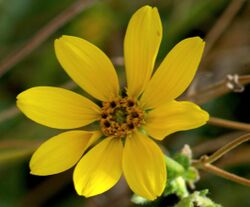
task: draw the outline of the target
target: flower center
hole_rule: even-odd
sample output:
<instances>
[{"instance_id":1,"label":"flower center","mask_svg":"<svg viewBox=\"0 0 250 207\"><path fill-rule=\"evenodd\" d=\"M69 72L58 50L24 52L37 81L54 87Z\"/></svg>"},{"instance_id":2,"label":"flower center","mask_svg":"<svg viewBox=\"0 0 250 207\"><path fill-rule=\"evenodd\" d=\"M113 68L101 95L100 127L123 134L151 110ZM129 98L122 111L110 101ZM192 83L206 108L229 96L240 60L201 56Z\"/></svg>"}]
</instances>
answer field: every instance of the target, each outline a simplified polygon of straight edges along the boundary
<instances>
[{"instance_id":1,"label":"flower center","mask_svg":"<svg viewBox=\"0 0 250 207\"><path fill-rule=\"evenodd\" d=\"M102 112L102 117L100 121L100 126L103 133L107 136L115 136L121 138L126 136L132 132L132 131L141 126L144 121L144 115L143 111L137 104L134 100L127 97L123 98L120 98L116 100L109 102L103 102L103 107L101 108Z\"/></svg>"}]
</instances>

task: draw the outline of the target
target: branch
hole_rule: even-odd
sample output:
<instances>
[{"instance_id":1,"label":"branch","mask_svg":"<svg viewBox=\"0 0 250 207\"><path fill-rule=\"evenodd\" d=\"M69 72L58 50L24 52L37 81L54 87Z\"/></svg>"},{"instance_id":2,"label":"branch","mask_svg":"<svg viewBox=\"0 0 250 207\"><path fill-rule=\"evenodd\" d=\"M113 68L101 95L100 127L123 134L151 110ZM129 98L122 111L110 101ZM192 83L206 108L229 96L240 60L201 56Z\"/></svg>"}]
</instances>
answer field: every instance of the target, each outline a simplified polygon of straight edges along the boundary
<instances>
[{"instance_id":1,"label":"branch","mask_svg":"<svg viewBox=\"0 0 250 207\"><path fill-rule=\"evenodd\" d=\"M235 121L231 121L215 117L210 117L208 123L209 124L216 126L219 126L227 128L240 130L248 132L250 132L250 124L246 123L237 122Z\"/></svg>"},{"instance_id":2,"label":"branch","mask_svg":"<svg viewBox=\"0 0 250 207\"><path fill-rule=\"evenodd\" d=\"M193 166L199 169L201 169L207 171L235 182L238 183L248 186L250 186L250 180L241 177L223 170L211 164L220 158L225 154L235 148L241 144L250 140L250 133L239 137L231 142L227 144L218 150L210 156L203 155L199 160L194 160L192 163Z\"/></svg>"},{"instance_id":3,"label":"branch","mask_svg":"<svg viewBox=\"0 0 250 207\"><path fill-rule=\"evenodd\" d=\"M11 106L7 109L1 112L0 113L0 124L20 114L20 112L14 104L13 106ZM73 81L69 81L57 87L60 87L71 90L77 87L77 86ZM115 65L119 65L123 64L123 58L119 57L114 57L116 58L112 58L113 64Z\"/></svg>"},{"instance_id":4,"label":"branch","mask_svg":"<svg viewBox=\"0 0 250 207\"><path fill-rule=\"evenodd\" d=\"M1 112L0 115L0 124L18 115L20 112L14 104L13 106L11 106L7 109Z\"/></svg>"},{"instance_id":5,"label":"branch","mask_svg":"<svg viewBox=\"0 0 250 207\"><path fill-rule=\"evenodd\" d=\"M209 164L206 164L199 168L201 169L214 174L218 176L222 177L237 183L248 186L250 187L250 180L239 176L232 173L230 173L219 168L213 165Z\"/></svg>"},{"instance_id":6,"label":"branch","mask_svg":"<svg viewBox=\"0 0 250 207\"><path fill-rule=\"evenodd\" d=\"M0 77L10 70L13 66L21 61L35 49L40 45L50 36L56 31L85 9L89 7L94 3L97 1L93 0L77 0L70 6L53 19L46 25L37 32L25 45L11 54L9 55L1 62L0 67Z\"/></svg>"},{"instance_id":7,"label":"branch","mask_svg":"<svg viewBox=\"0 0 250 207\"><path fill-rule=\"evenodd\" d=\"M226 79L223 80L213 84L203 89L196 92L182 97L181 100L187 100L192 101L198 104L203 104L213 99L230 92L234 90L228 87L228 85L229 81L227 77ZM242 85L246 85L250 83L250 75L244 75L238 77L238 83Z\"/></svg>"},{"instance_id":8,"label":"branch","mask_svg":"<svg viewBox=\"0 0 250 207\"><path fill-rule=\"evenodd\" d=\"M241 144L250 140L250 133L239 137L236 139L230 142L224 146L222 147L210 156L209 157L201 158L200 161L201 162L204 164L208 163L212 163L219 159L221 157L228 152L235 148Z\"/></svg>"},{"instance_id":9,"label":"branch","mask_svg":"<svg viewBox=\"0 0 250 207\"><path fill-rule=\"evenodd\" d=\"M205 48L204 55L204 56L208 54L209 52L215 44L222 34L230 24L231 22L237 14L245 2L247 0L232 0L231 2L220 17L219 18L218 20L207 35L205 39L207 43Z\"/></svg>"},{"instance_id":10,"label":"branch","mask_svg":"<svg viewBox=\"0 0 250 207\"><path fill-rule=\"evenodd\" d=\"M237 137L241 136L245 134L245 132L239 131L234 131L227 134L224 134L219 137L214 139L210 139L205 141L203 141L197 145L193 147L192 148L192 152L196 157L201 155L204 154L210 153L215 151L219 148L223 146L227 143L235 139L235 137Z\"/></svg>"},{"instance_id":11,"label":"branch","mask_svg":"<svg viewBox=\"0 0 250 207\"><path fill-rule=\"evenodd\" d=\"M0 124L18 115L19 113L20 115L20 112L15 105L12 106L8 108L9 109L2 111L4 112L0 112ZM60 87L71 90L75 88L76 86L75 82L69 81L57 87Z\"/></svg>"}]
</instances>

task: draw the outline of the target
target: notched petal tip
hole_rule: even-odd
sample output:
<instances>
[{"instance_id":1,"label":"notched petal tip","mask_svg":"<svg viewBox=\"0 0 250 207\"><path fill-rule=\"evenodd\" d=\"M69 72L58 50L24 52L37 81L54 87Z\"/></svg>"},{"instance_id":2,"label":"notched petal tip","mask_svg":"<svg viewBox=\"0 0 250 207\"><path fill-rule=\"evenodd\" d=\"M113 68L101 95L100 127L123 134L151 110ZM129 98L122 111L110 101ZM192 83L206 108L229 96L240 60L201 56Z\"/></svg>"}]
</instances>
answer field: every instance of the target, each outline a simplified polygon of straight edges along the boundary
<instances>
[{"instance_id":1,"label":"notched petal tip","mask_svg":"<svg viewBox=\"0 0 250 207\"><path fill-rule=\"evenodd\" d=\"M136 12L143 10L148 10L149 12L152 8L152 6L148 5L146 5L142 7L137 10Z\"/></svg>"},{"instance_id":2,"label":"notched petal tip","mask_svg":"<svg viewBox=\"0 0 250 207\"><path fill-rule=\"evenodd\" d=\"M189 41L193 41L194 46L196 44L200 46L200 47L204 47L205 46L205 42L201 37L197 36L193 37L187 38L184 40Z\"/></svg>"},{"instance_id":3,"label":"notched petal tip","mask_svg":"<svg viewBox=\"0 0 250 207\"><path fill-rule=\"evenodd\" d=\"M200 108L201 116L203 116L204 123L205 125L208 121L210 116L208 112Z\"/></svg>"},{"instance_id":4,"label":"notched petal tip","mask_svg":"<svg viewBox=\"0 0 250 207\"><path fill-rule=\"evenodd\" d=\"M30 172L29 173L34 176L49 176L46 174L42 174L38 172L37 172L34 170L30 170ZM31 167L30 166L30 168L31 168Z\"/></svg>"}]
</instances>

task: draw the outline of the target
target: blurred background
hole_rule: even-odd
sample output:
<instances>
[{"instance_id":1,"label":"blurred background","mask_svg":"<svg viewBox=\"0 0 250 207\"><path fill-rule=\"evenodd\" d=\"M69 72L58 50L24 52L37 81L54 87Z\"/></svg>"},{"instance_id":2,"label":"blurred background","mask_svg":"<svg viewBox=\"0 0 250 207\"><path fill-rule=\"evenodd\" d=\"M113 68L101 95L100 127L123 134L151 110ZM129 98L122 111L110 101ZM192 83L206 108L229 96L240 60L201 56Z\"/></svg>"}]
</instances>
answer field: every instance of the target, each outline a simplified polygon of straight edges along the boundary
<instances>
[{"instance_id":1,"label":"blurred background","mask_svg":"<svg viewBox=\"0 0 250 207\"><path fill-rule=\"evenodd\" d=\"M98 46L114 61L122 84L125 85L124 70L122 64L124 34L130 17L137 9L146 4L157 7L162 20L164 33L157 61L158 65L167 53L178 41L191 36L199 36L207 40L207 47L197 75L191 86L183 97L202 105L212 116L235 121L246 123L245 131L249 131L250 115L250 86L246 85L243 92L237 94L237 90L218 92L216 86L208 96L202 97L200 91L221 82L226 80L228 74L246 75L250 73L250 0L188 0L128 1L124 0L84 1L63 0L59 1L43 0L0 0L0 179L0 207L31 206L53 206L64 207L71 206L102 207L106 206L119 207L137 206L129 201L132 194L123 179L114 188L102 195L87 199L78 196L74 189L72 181L72 170L54 176L40 177L30 175L28 165L31 154L41 142L58 133L59 130L50 129L34 123L18 112L15 106L16 95L22 91L31 87L44 85L66 87L83 94L85 93L74 85L56 60L53 43L55 39L64 34L82 37ZM231 140L245 133L244 131L220 126L215 122L211 122L205 126L191 131L175 133L164 140L161 145L170 154L180 151L184 144L189 144L193 150L194 158L211 153ZM209 189L209 197L226 207L250 206L250 188L232 182L208 173L201 172L201 179L196 185L196 189ZM242 145L219 160L215 165L246 178L250 178L250 151L249 142Z\"/></svg>"}]
</instances>

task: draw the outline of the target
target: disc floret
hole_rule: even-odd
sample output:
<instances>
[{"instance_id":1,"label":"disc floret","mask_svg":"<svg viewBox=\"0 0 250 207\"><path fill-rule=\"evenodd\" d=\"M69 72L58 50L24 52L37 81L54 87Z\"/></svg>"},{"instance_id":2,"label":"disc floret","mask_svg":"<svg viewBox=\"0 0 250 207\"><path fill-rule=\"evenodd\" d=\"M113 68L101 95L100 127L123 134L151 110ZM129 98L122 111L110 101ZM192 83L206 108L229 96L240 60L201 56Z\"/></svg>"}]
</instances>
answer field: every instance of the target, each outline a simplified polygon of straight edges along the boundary
<instances>
[{"instance_id":1,"label":"disc floret","mask_svg":"<svg viewBox=\"0 0 250 207\"><path fill-rule=\"evenodd\" d=\"M139 107L136 101L130 98L126 97L122 98L118 98L115 100L108 102L103 102L103 105L101 109L102 111L102 117L100 121L100 126L103 133L107 136L114 136L120 138L127 136L129 134L137 128L138 128L143 124L144 120L144 114L143 110Z\"/></svg>"}]
</instances>

